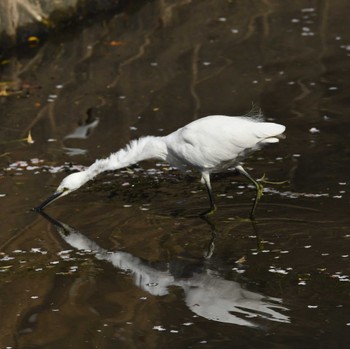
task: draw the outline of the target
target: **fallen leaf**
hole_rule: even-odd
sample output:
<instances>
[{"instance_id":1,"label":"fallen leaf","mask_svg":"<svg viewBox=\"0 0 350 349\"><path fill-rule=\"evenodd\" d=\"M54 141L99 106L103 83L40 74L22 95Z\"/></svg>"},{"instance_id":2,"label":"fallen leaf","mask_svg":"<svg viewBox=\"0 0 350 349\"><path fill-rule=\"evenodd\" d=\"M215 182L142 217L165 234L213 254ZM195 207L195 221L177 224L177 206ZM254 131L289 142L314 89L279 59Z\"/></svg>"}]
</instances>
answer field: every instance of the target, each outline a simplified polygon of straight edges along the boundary
<instances>
[{"instance_id":1,"label":"fallen leaf","mask_svg":"<svg viewBox=\"0 0 350 349\"><path fill-rule=\"evenodd\" d=\"M26 139L27 143L29 144L33 144L34 142L34 141L31 135L31 131L29 129L28 135Z\"/></svg>"},{"instance_id":2,"label":"fallen leaf","mask_svg":"<svg viewBox=\"0 0 350 349\"><path fill-rule=\"evenodd\" d=\"M124 42L122 41L113 41L115 40L109 42L110 46L120 46L124 45Z\"/></svg>"},{"instance_id":3,"label":"fallen leaf","mask_svg":"<svg viewBox=\"0 0 350 349\"><path fill-rule=\"evenodd\" d=\"M1 89L0 92L0 96L9 96L9 94L6 89Z\"/></svg>"},{"instance_id":4,"label":"fallen leaf","mask_svg":"<svg viewBox=\"0 0 350 349\"><path fill-rule=\"evenodd\" d=\"M246 262L246 258L247 257L243 256L242 257L235 262L235 263L240 264L242 264Z\"/></svg>"},{"instance_id":5,"label":"fallen leaf","mask_svg":"<svg viewBox=\"0 0 350 349\"><path fill-rule=\"evenodd\" d=\"M27 39L30 44L38 44L39 42L40 41L38 37L34 36L29 36L31 37L27 37L29 38Z\"/></svg>"}]
</instances>

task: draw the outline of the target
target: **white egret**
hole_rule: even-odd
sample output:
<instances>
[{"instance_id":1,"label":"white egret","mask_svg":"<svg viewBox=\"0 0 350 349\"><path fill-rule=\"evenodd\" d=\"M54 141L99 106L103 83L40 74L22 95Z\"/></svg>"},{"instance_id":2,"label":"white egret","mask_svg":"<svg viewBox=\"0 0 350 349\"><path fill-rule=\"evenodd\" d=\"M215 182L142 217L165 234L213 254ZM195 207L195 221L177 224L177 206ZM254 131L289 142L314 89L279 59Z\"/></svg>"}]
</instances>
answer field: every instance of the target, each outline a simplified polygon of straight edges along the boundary
<instances>
[{"instance_id":1,"label":"white egret","mask_svg":"<svg viewBox=\"0 0 350 349\"><path fill-rule=\"evenodd\" d=\"M181 170L191 167L201 172L201 181L206 187L210 203L210 209L202 214L212 214L216 209L211 188L210 175L215 172L220 172L229 167L233 167L252 182L256 188L256 196L252 207L250 216L253 218L258 201L262 194L262 185L252 178L244 169L240 163L250 152L258 149L265 144L278 142L285 130L285 126L275 123L265 122L260 114L251 116L249 114L245 116L234 116L212 115L196 120L166 136L161 137L151 136L142 137L132 141L124 148L103 159L96 160L90 167L83 171L71 174L64 178L53 195L35 209L39 211L43 210L49 203L78 189L87 182L104 171L120 169L147 159L156 159L166 161Z\"/></svg>"}]
</instances>

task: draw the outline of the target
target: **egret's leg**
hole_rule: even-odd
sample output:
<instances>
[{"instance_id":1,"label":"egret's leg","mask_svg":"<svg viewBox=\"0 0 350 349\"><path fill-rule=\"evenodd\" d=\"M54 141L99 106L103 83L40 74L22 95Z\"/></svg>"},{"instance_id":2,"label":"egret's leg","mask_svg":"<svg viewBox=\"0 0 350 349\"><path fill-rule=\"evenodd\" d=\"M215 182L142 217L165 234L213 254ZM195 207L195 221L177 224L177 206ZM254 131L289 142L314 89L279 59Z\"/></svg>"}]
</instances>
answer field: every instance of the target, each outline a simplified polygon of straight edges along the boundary
<instances>
[{"instance_id":1,"label":"egret's leg","mask_svg":"<svg viewBox=\"0 0 350 349\"><path fill-rule=\"evenodd\" d=\"M207 212L206 210L206 215L209 215L215 212L217 209L216 205L214 201L212 192L211 187L206 184L208 183L205 183L205 184L207 191L210 203L210 208Z\"/></svg>"},{"instance_id":2,"label":"egret's leg","mask_svg":"<svg viewBox=\"0 0 350 349\"><path fill-rule=\"evenodd\" d=\"M255 180L246 172L242 166L239 165L235 167L239 172L253 183L256 188L257 192L256 195L252 208L250 215L250 219L254 219L256 207L257 207L258 202L260 199L263 193L263 186Z\"/></svg>"},{"instance_id":3,"label":"egret's leg","mask_svg":"<svg viewBox=\"0 0 350 349\"><path fill-rule=\"evenodd\" d=\"M207 216L212 214L216 211L217 207L216 206L213 198L210 180L210 175L207 173L202 173L202 176L201 181L206 187L210 203L210 208L201 214L201 216Z\"/></svg>"}]
</instances>

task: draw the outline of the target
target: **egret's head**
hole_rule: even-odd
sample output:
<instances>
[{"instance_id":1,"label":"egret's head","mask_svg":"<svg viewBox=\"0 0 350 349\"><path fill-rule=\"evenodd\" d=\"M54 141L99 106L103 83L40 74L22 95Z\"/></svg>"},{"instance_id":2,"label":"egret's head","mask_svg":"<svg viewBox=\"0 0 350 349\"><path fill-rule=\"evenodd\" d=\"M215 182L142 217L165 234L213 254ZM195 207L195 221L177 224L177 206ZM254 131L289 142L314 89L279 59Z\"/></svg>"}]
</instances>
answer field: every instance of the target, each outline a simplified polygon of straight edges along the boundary
<instances>
[{"instance_id":1,"label":"egret's head","mask_svg":"<svg viewBox=\"0 0 350 349\"><path fill-rule=\"evenodd\" d=\"M64 178L58 187L55 193L47 199L40 205L36 208L37 212L42 210L48 205L57 199L66 195L78 189L88 181L89 179L87 176L86 171L80 171L82 172L78 172L71 174Z\"/></svg>"}]
</instances>

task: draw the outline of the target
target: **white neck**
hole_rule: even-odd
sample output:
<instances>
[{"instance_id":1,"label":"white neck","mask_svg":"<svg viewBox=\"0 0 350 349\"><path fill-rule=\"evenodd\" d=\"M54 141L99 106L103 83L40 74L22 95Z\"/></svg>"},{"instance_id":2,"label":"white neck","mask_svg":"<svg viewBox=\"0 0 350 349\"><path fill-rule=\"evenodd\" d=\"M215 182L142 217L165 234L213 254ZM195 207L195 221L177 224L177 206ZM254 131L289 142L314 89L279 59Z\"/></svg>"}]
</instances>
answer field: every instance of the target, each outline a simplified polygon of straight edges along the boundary
<instances>
[{"instance_id":1,"label":"white neck","mask_svg":"<svg viewBox=\"0 0 350 349\"><path fill-rule=\"evenodd\" d=\"M86 170L86 174L89 180L93 178L100 173L109 170L115 170L126 167L141 161L149 159L154 159L165 160L167 155L167 148L165 143L161 137L147 136L130 142L126 147L116 152L111 154L108 158L97 160Z\"/></svg>"}]
</instances>

